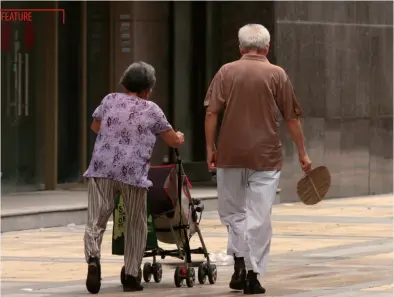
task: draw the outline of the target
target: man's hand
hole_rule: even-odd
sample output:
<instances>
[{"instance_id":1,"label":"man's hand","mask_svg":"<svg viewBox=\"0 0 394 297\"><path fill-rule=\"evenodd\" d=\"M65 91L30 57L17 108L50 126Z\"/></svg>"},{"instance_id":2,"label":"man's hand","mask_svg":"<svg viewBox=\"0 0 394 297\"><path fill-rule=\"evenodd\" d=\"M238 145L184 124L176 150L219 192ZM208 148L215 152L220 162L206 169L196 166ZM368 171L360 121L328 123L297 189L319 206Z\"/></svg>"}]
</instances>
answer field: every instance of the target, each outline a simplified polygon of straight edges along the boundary
<instances>
[{"instance_id":1,"label":"man's hand","mask_svg":"<svg viewBox=\"0 0 394 297\"><path fill-rule=\"evenodd\" d=\"M216 169L216 150L214 149L210 149L208 150L207 151L207 158L208 170L211 171L215 171Z\"/></svg>"},{"instance_id":2,"label":"man's hand","mask_svg":"<svg viewBox=\"0 0 394 297\"><path fill-rule=\"evenodd\" d=\"M299 154L299 161L302 169L305 173L309 173L312 169L312 163L309 157L306 153L302 154Z\"/></svg>"},{"instance_id":3,"label":"man's hand","mask_svg":"<svg viewBox=\"0 0 394 297\"><path fill-rule=\"evenodd\" d=\"M177 130L176 135L177 135L179 144L183 144L184 142L184 134L182 132L178 131Z\"/></svg>"}]
</instances>

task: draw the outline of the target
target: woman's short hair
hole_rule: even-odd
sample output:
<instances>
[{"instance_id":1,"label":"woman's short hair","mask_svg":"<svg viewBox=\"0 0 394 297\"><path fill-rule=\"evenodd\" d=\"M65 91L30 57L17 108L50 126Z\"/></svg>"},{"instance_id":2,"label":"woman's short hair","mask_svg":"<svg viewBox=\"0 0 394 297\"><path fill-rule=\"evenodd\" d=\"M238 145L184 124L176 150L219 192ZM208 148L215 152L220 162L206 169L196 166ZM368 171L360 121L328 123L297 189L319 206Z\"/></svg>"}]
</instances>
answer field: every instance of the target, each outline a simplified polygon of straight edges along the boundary
<instances>
[{"instance_id":1,"label":"woman's short hair","mask_svg":"<svg viewBox=\"0 0 394 297\"><path fill-rule=\"evenodd\" d=\"M268 30L262 25L258 24L248 24L239 29L238 36L240 48L247 50L255 49L256 50L264 50L270 42L270 34Z\"/></svg>"},{"instance_id":2,"label":"woman's short hair","mask_svg":"<svg viewBox=\"0 0 394 297\"><path fill-rule=\"evenodd\" d=\"M151 89L154 87L156 80L154 67L151 65L142 61L132 63L127 69L126 69L121 78L120 83L126 90L133 93L137 93Z\"/></svg>"}]
</instances>

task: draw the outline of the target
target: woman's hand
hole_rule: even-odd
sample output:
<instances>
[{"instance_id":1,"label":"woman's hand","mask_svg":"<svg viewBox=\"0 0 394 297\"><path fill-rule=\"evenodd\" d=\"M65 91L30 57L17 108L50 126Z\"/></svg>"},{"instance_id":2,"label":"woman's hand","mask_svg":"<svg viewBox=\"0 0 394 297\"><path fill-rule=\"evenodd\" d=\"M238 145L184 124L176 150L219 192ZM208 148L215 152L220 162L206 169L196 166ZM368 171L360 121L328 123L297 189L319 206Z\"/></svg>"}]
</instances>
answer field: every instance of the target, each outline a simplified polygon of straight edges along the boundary
<instances>
[{"instance_id":1,"label":"woman's hand","mask_svg":"<svg viewBox=\"0 0 394 297\"><path fill-rule=\"evenodd\" d=\"M91 125L91 130L97 134L98 134L99 131L101 126L101 121L94 119Z\"/></svg>"},{"instance_id":2,"label":"woman's hand","mask_svg":"<svg viewBox=\"0 0 394 297\"><path fill-rule=\"evenodd\" d=\"M170 147L177 148L184 143L184 135L182 132L178 131L176 132L172 129L161 133L160 135L161 137Z\"/></svg>"},{"instance_id":3,"label":"woman's hand","mask_svg":"<svg viewBox=\"0 0 394 297\"><path fill-rule=\"evenodd\" d=\"M178 142L180 146L181 145L184 143L184 134L182 132L178 131L177 130L176 134L178 138Z\"/></svg>"}]
</instances>

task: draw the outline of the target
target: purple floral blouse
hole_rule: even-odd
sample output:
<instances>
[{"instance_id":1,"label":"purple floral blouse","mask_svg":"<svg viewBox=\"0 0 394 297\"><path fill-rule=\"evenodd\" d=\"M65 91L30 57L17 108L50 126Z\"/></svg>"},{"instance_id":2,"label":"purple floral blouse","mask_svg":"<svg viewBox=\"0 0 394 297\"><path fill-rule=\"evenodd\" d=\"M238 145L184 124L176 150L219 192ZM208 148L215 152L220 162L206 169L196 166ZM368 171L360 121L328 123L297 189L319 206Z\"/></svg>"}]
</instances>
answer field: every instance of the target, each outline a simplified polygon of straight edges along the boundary
<instances>
[{"instance_id":1,"label":"purple floral blouse","mask_svg":"<svg viewBox=\"0 0 394 297\"><path fill-rule=\"evenodd\" d=\"M118 93L112 93L105 97L92 115L94 119L101 121L101 125L100 130L97 136L90 164L87 170L84 174L84 177L106 178L116 180L133 186L145 188L152 186L152 182L148 180L148 172L150 165L150 160L157 136L162 132L172 129L163 112L158 105L153 102L124 94Z\"/></svg>"}]
</instances>

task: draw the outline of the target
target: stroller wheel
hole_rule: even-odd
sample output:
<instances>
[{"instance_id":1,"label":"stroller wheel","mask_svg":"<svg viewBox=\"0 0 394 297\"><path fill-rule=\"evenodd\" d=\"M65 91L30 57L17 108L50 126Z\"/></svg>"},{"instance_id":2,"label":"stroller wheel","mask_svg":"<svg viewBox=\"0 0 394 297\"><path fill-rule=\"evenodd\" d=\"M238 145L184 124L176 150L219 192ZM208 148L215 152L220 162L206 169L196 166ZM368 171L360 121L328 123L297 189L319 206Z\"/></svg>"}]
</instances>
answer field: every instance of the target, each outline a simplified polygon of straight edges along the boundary
<instances>
[{"instance_id":1,"label":"stroller wheel","mask_svg":"<svg viewBox=\"0 0 394 297\"><path fill-rule=\"evenodd\" d=\"M193 268L189 268L187 269L186 278L186 283L188 287L194 287L195 281L195 269Z\"/></svg>"},{"instance_id":2,"label":"stroller wheel","mask_svg":"<svg viewBox=\"0 0 394 297\"><path fill-rule=\"evenodd\" d=\"M121 270L120 278L122 286L123 284L124 286L126 279L125 270L125 266L123 266Z\"/></svg>"},{"instance_id":3,"label":"stroller wheel","mask_svg":"<svg viewBox=\"0 0 394 297\"><path fill-rule=\"evenodd\" d=\"M199 266L198 271L198 280L200 284L205 284L207 276L207 265L205 263L201 263Z\"/></svg>"},{"instance_id":4,"label":"stroller wheel","mask_svg":"<svg viewBox=\"0 0 394 297\"><path fill-rule=\"evenodd\" d=\"M210 284L215 284L217 279L217 270L216 265L212 264L208 266L208 279Z\"/></svg>"},{"instance_id":5,"label":"stroller wheel","mask_svg":"<svg viewBox=\"0 0 394 297\"><path fill-rule=\"evenodd\" d=\"M161 282L162 278L162 264L157 262L152 265L152 272L154 280L157 283Z\"/></svg>"},{"instance_id":6,"label":"stroller wheel","mask_svg":"<svg viewBox=\"0 0 394 297\"><path fill-rule=\"evenodd\" d=\"M143 275L144 281L148 283L149 282L150 282L152 274L152 267L150 263L145 263L143 269Z\"/></svg>"},{"instance_id":7,"label":"stroller wheel","mask_svg":"<svg viewBox=\"0 0 394 297\"><path fill-rule=\"evenodd\" d=\"M184 267L177 267L174 273L174 282L176 286L177 287L181 287L183 284L184 276L182 274L182 270L184 270Z\"/></svg>"}]
</instances>

